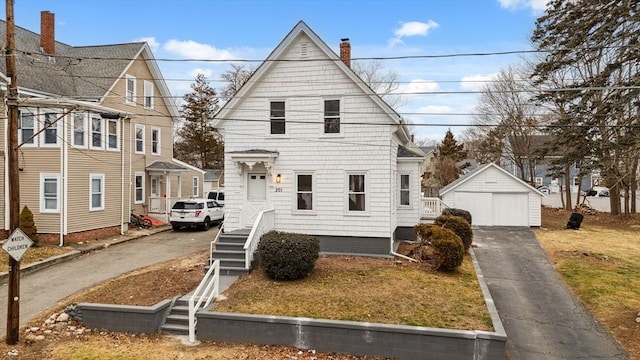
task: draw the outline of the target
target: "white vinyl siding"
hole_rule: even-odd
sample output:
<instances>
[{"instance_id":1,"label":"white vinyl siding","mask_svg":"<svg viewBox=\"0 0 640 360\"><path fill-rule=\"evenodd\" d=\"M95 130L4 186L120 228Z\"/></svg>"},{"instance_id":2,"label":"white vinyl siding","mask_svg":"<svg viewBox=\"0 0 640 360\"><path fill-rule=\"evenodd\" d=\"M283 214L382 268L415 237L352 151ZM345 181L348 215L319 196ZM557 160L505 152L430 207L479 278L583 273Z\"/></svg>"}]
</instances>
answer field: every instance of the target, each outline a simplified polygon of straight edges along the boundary
<instances>
[{"instance_id":1,"label":"white vinyl siding","mask_svg":"<svg viewBox=\"0 0 640 360\"><path fill-rule=\"evenodd\" d=\"M144 203L145 187L145 173L143 172L136 172L135 175L135 181L134 186L135 190L134 201L135 204L140 204Z\"/></svg>"},{"instance_id":2,"label":"white vinyl siding","mask_svg":"<svg viewBox=\"0 0 640 360\"><path fill-rule=\"evenodd\" d=\"M104 202L105 196L104 192L105 186L104 182L105 178L104 174L90 174L90 180L89 189L90 193L89 200L89 210L91 211L104 210Z\"/></svg>"},{"instance_id":3,"label":"white vinyl siding","mask_svg":"<svg viewBox=\"0 0 640 360\"><path fill-rule=\"evenodd\" d=\"M74 112L72 115L72 124L71 129L72 133L71 136L72 146L80 148L87 148L87 113L78 112Z\"/></svg>"},{"instance_id":4,"label":"white vinyl siding","mask_svg":"<svg viewBox=\"0 0 640 360\"><path fill-rule=\"evenodd\" d=\"M24 147L31 147L36 146L35 136L33 139L32 137L37 131L37 124L35 110L33 109L20 109L19 114L19 119L18 142Z\"/></svg>"},{"instance_id":5,"label":"white vinyl siding","mask_svg":"<svg viewBox=\"0 0 640 360\"><path fill-rule=\"evenodd\" d=\"M125 95L125 103L131 105L135 105L136 103L136 79L135 77L130 75L126 75L125 78L125 88L126 86Z\"/></svg>"},{"instance_id":6,"label":"white vinyl siding","mask_svg":"<svg viewBox=\"0 0 640 360\"><path fill-rule=\"evenodd\" d=\"M155 155L160 155L161 151L161 129L159 128L151 128L151 153Z\"/></svg>"},{"instance_id":7,"label":"white vinyl siding","mask_svg":"<svg viewBox=\"0 0 640 360\"><path fill-rule=\"evenodd\" d=\"M135 125L135 153L142 154L144 154L145 150L145 129L144 125Z\"/></svg>"},{"instance_id":8,"label":"white vinyl siding","mask_svg":"<svg viewBox=\"0 0 640 360\"><path fill-rule=\"evenodd\" d=\"M60 213L60 203L59 199L60 191L60 175L58 174L40 173L40 213Z\"/></svg>"},{"instance_id":9,"label":"white vinyl siding","mask_svg":"<svg viewBox=\"0 0 640 360\"><path fill-rule=\"evenodd\" d=\"M152 82L144 80L146 81L143 82L144 86L143 91L144 92L143 96L144 100L144 108L149 109L153 109L154 107L154 85Z\"/></svg>"}]
</instances>

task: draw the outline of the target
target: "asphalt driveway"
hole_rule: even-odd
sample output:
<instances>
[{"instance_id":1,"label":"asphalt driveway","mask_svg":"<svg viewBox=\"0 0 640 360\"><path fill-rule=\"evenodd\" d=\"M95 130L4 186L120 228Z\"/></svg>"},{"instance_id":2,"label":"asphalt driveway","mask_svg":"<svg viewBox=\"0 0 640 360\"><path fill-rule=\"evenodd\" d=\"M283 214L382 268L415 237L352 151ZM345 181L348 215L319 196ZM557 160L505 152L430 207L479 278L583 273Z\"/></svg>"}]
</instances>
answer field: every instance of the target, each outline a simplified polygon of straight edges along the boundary
<instances>
[{"instance_id":1,"label":"asphalt driveway","mask_svg":"<svg viewBox=\"0 0 640 360\"><path fill-rule=\"evenodd\" d=\"M546 359L629 359L625 352L605 329L593 317L566 286L547 257L531 229L525 228L490 227L474 228L474 242L477 246L474 250L479 265L485 278L508 337L507 346L507 354L510 360Z\"/></svg>"}]
</instances>

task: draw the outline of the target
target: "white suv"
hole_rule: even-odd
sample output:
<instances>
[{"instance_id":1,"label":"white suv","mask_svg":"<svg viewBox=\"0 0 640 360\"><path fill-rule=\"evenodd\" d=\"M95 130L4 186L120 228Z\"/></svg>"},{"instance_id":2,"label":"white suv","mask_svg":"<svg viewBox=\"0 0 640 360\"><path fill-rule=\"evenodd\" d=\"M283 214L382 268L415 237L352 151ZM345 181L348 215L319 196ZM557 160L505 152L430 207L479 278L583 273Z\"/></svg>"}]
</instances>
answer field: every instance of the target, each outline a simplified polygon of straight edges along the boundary
<instances>
[{"instance_id":1,"label":"white suv","mask_svg":"<svg viewBox=\"0 0 640 360\"><path fill-rule=\"evenodd\" d=\"M169 220L174 231L184 227L199 227L205 231L209 229L212 224L218 224L222 223L224 216L223 207L214 200L204 199L184 199L176 202L172 207Z\"/></svg>"}]
</instances>

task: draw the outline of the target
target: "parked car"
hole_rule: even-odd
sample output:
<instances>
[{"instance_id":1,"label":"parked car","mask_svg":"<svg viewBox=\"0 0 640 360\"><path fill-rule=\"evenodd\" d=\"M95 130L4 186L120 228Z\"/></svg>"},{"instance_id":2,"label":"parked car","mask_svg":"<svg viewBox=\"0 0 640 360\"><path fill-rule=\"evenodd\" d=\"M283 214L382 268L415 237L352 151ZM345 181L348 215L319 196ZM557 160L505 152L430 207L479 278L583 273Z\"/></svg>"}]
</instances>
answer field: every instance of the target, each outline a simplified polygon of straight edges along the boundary
<instances>
[{"instance_id":1,"label":"parked car","mask_svg":"<svg viewBox=\"0 0 640 360\"><path fill-rule=\"evenodd\" d=\"M224 194L224 189L219 189L217 190L208 192L207 198L211 200L214 200L222 206L224 206L225 195Z\"/></svg>"},{"instance_id":2,"label":"parked car","mask_svg":"<svg viewBox=\"0 0 640 360\"><path fill-rule=\"evenodd\" d=\"M171 210L169 219L173 230L178 230L187 227L198 227L205 231L209 229L212 224L221 224L224 218L224 213L222 205L213 200L205 199L186 199L177 201L173 206Z\"/></svg>"},{"instance_id":3,"label":"parked car","mask_svg":"<svg viewBox=\"0 0 640 360\"><path fill-rule=\"evenodd\" d=\"M609 191L609 189L605 187L595 186L593 188L589 189L586 193L587 196L602 197L608 197L610 196Z\"/></svg>"}]
</instances>

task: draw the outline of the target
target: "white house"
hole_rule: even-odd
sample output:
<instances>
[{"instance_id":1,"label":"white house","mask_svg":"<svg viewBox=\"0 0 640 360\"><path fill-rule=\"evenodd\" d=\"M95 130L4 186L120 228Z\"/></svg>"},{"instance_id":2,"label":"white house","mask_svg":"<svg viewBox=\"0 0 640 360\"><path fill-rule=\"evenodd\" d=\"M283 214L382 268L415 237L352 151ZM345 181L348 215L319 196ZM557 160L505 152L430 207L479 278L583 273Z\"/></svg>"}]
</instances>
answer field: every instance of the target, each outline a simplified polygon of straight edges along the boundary
<instances>
[{"instance_id":1,"label":"white house","mask_svg":"<svg viewBox=\"0 0 640 360\"><path fill-rule=\"evenodd\" d=\"M486 226L541 226L541 200L544 195L532 186L495 164L489 163L475 168L440 190L440 195L442 199L449 207L467 210L471 213L473 225Z\"/></svg>"},{"instance_id":2,"label":"white house","mask_svg":"<svg viewBox=\"0 0 640 360\"><path fill-rule=\"evenodd\" d=\"M260 66L235 97L224 106L216 117L216 126L223 132L225 143L225 171L226 211L225 228L227 232L252 227L261 211L273 208L273 226L275 230L310 234L320 238L322 252L388 255L392 249L392 242L397 233L409 231L412 226L420 222L420 175L424 154L412 143L403 119L365 84L350 68L350 45L347 39L342 39L339 56L301 20Z\"/></svg>"}]
</instances>

